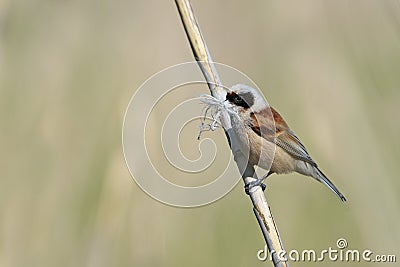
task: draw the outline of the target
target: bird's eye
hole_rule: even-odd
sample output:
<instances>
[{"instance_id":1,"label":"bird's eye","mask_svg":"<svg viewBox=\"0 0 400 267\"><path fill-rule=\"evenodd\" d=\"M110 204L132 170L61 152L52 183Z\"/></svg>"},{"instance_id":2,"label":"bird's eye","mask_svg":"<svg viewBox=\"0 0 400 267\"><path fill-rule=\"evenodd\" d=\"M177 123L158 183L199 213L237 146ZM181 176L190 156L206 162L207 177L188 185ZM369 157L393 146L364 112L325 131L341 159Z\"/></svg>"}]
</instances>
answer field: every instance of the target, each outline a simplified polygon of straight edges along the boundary
<instances>
[{"instance_id":1,"label":"bird's eye","mask_svg":"<svg viewBox=\"0 0 400 267\"><path fill-rule=\"evenodd\" d=\"M227 94L226 99L227 100L236 105L241 107L248 108L249 108L249 104L247 102L246 103L247 99L237 94L233 92ZM246 99L246 101L244 100L245 99Z\"/></svg>"},{"instance_id":2,"label":"bird's eye","mask_svg":"<svg viewBox=\"0 0 400 267\"><path fill-rule=\"evenodd\" d=\"M234 99L234 101L236 104L240 104L243 100L240 96L236 95Z\"/></svg>"}]
</instances>

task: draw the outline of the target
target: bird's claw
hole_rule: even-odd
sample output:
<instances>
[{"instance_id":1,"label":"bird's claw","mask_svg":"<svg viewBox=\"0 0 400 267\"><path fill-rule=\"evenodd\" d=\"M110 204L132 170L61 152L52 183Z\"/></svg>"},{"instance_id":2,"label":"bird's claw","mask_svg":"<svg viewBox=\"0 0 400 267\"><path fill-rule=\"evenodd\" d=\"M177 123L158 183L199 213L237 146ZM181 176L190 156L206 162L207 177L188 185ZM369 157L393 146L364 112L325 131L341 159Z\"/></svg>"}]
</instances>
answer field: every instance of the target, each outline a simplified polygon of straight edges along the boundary
<instances>
[{"instance_id":1,"label":"bird's claw","mask_svg":"<svg viewBox=\"0 0 400 267\"><path fill-rule=\"evenodd\" d=\"M245 192L248 196L250 194L250 190L254 187L256 186L260 186L263 191L265 191L266 187L265 183L264 185L263 183L263 179L258 179L254 181L252 181L248 183L244 186L245 190Z\"/></svg>"}]
</instances>

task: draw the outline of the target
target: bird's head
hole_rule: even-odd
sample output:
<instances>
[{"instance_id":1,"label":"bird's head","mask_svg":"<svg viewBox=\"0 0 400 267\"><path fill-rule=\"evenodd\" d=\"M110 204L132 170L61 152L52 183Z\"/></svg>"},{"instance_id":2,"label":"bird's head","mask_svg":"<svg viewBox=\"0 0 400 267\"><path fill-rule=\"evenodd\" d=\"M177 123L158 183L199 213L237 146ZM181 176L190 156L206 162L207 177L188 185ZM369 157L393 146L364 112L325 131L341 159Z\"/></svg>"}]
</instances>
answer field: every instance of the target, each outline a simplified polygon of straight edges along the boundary
<instances>
[{"instance_id":1,"label":"bird's head","mask_svg":"<svg viewBox=\"0 0 400 267\"><path fill-rule=\"evenodd\" d=\"M268 108L268 105L264 98L257 89L251 87L243 84L238 84L231 87L229 92L227 92L226 99L232 106L236 107L239 112L258 112L264 109Z\"/></svg>"}]
</instances>

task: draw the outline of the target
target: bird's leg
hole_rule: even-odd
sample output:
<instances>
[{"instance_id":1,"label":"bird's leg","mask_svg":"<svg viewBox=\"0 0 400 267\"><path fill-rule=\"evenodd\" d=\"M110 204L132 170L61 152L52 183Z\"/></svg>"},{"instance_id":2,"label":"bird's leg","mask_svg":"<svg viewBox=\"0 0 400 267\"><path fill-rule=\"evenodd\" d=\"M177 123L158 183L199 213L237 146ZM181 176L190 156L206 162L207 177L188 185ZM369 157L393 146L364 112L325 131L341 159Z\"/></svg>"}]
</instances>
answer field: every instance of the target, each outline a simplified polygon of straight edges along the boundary
<instances>
[{"instance_id":1,"label":"bird's leg","mask_svg":"<svg viewBox=\"0 0 400 267\"><path fill-rule=\"evenodd\" d=\"M268 171L263 177L249 183L244 186L246 194L249 194L251 188L255 187L256 186L260 186L264 192L266 188L266 185L262 182L273 172Z\"/></svg>"}]
</instances>

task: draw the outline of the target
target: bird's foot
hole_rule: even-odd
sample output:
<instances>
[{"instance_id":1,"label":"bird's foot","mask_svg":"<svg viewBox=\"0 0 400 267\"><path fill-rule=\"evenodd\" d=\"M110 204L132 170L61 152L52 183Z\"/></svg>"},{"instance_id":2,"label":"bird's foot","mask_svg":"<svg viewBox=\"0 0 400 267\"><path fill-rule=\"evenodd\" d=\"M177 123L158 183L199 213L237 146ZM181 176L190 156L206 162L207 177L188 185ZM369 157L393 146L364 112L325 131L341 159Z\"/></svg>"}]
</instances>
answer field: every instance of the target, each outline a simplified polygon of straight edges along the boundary
<instances>
[{"instance_id":1,"label":"bird's foot","mask_svg":"<svg viewBox=\"0 0 400 267\"><path fill-rule=\"evenodd\" d=\"M266 187L265 183L264 185L263 183L264 179L258 179L256 180L248 183L244 186L245 190L245 192L248 196L250 194L250 190L254 187L256 186L260 186L263 191L265 191Z\"/></svg>"}]
</instances>

